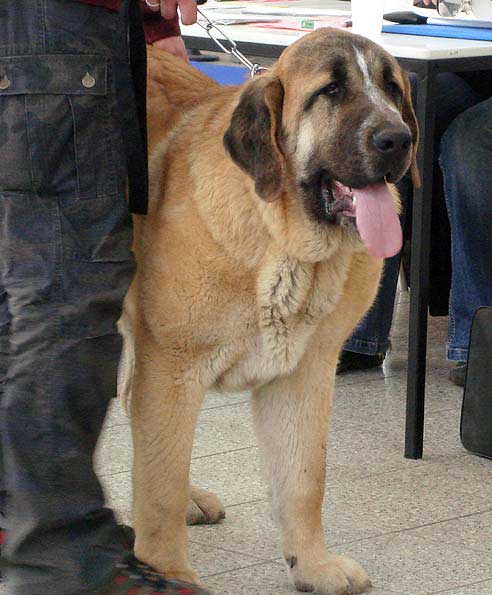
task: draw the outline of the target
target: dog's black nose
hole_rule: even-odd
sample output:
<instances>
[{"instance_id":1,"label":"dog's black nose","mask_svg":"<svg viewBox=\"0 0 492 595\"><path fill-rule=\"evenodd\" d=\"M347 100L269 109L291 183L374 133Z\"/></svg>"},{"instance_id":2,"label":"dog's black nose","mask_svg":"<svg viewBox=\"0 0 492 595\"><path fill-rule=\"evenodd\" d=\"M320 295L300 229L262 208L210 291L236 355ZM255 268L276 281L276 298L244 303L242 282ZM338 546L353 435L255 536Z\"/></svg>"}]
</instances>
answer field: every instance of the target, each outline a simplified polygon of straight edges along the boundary
<instances>
[{"instance_id":1,"label":"dog's black nose","mask_svg":"<svg viewBox=\"0 0 492 595\"><path fill-rule=\"evenodd\" d=\"M410 132L404 129L387 128L378 131L373 136L373 142L378 152L387 157L402 155L408 151L411 147L412 139Z\"/></svg>"}]
</instances>

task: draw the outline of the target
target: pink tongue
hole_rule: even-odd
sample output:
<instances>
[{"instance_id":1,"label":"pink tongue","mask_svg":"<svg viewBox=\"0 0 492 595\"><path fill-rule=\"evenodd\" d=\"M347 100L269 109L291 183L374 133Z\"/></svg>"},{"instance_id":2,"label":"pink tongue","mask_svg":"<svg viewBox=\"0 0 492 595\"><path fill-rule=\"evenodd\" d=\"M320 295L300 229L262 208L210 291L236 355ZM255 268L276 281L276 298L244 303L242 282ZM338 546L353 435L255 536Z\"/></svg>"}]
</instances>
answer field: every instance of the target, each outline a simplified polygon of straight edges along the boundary
<instances>
[{"instance_id":1,"label":"pink tongue","mask_svg":"<svg viewBox=\"0 0 492 595\"><path fill-rule=\"evenodd\" d=\"M356 224L360 235L369 253L378 258L385 258L393 256L401 250L402 244L402 232L398 216L390 193L385 183L370 185L362 189L352 190L357 199L356 206Z\"/></svg>"}]
</instances>

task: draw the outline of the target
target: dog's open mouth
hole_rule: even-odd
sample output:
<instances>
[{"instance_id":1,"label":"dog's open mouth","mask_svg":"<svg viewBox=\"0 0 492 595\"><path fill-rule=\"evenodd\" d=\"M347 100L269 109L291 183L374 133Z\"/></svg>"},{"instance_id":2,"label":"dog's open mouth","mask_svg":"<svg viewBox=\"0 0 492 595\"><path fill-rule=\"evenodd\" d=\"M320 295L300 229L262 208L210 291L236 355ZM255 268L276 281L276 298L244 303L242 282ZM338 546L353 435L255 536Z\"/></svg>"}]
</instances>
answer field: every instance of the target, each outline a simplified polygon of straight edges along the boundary
<instances>
[{"instance_id":1,"label":"dog's open mouth","mask_svg":"<svg viewBox=\"0 0 492 595\"><path fill-rule=\"evenodd\" d=\"M321 179L321 196L323 203L323 207L326 214L330 218L335 216L356 217L356 198L351 188L342 184L342 183L332 179L325 173Z\"/></svg>"},{"instance_id":2,"label":"dog's open mouth","mask_svg":"<svg viewBox=\"0 0 492 595\"><path fill-rule=\"evenodd\" d=\"M341 183L324 173L321 177L319 192L325 220L333 223L340 222L345 218L355 221L358 232L369 253L378 258L387 258L396 254L401 250L402 242L402 233L398 215L391 194L385 181L370 184L365 187L354 189Z\"/></svg>"}]
</instances>

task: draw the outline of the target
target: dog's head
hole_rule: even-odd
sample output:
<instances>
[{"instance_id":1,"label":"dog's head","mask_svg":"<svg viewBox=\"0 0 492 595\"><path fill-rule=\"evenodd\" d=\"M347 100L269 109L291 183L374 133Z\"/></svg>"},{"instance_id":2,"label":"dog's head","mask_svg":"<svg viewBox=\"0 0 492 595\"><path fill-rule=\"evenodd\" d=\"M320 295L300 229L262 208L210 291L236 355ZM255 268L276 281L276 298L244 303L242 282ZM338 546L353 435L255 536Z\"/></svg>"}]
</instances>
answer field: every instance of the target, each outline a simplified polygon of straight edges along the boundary
<instances>
[{"instance_id":1,"label":"dog's head","mask_svg":"<svg viewBox=\"0 0 492 595\"><path fill-rule=\"evenodd\" d=\"M295 196L309 219L326 233L338 228L353 234L359 234L369 251L376 256L384 257L397 252L401 243L401 232L394 202L386 185L398 181L410 169L415 183L419 183L415 159L418 139L417 124L411 101L408 79L394 58L377 45L364 38L343 31L327 28L308 35L287 49L272 70L245 85L224 138L224 143L233 160L254 179L256 192L264 201L274 201L284 196Z\"/></svg>"}]
</instances>

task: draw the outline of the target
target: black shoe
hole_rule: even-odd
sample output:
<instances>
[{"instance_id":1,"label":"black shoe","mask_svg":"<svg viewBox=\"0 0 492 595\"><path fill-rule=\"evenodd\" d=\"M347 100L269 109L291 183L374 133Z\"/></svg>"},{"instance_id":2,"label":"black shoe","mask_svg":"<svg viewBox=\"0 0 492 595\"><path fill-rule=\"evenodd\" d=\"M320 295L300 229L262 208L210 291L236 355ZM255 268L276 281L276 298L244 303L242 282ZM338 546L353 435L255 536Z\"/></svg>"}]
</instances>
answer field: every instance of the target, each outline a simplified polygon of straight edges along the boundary
<instances>
[{"instance_id":1,"label":"black shoe","mask_svg":"<svg viewBox=\"0 0 492 595\"><path fill-rule=\"evenodd\" d=\"M198 595L211 595L210 592L190 583L165 578L165 576L156 572L153 568L139 561L132 554L123 562L118 564L110 584L98 589L83 592L83 595ZM130 526L120 525L125 548L131 551L134 545L134 531ZM1 548L5 540L6 533L5 529L0 528L0 561L1 559ZM0 572L0 582L2 577Z\"/></svg>"},{"instance_id":2,"label":"black shoe","mask_svg":"<svg viewBox=\"0 0 492 595\"><path fill-rule=\"evenodd\" d=\"M141 562L132 555L127 560L117 565L114 575L110 583L98 589L83 592L76 595L212 595L209 591L190 583L167 578L151 567Z\"/></svg>"},{"instance_id":3,"label":"black shoe","mask_svg":"<svg viewBox=\"0 0 492 595\"><path fill-rule=\"evenodd\" d=\"M350 351L343 350L340 354L336 372L338 375L349 371L366 370L381 367L387 354L385 353L380 353L372 355L363 354Z\"/></svg>"},{"instance_id":4,"label":"black shoe","mask_svg":"<svg viewBox=\"0 0 492 595\"><path fill-rule=\"evenodd\" d=\"M127 525L121 524L119 526L124 546L129 552L133 552L135 537L134 529ZM6 530L0 527L0 582L2 581L1 564L2 559L1 555L2 549L6 539ZM0 512L0 520L1 518L5 519Z\"/></svg>"},{"instance_id":5,"label":"black shoe","mask_svg":"<svg viewBox=\"0 0 492 595\"><path fill-rule=\"evenodd\" d=\"M449 371L449 378L456 386L464 387L465 383L466 374L467 368L467 362L462 361L456 363L455 367Z\"/></svg>"}]
</instances>

